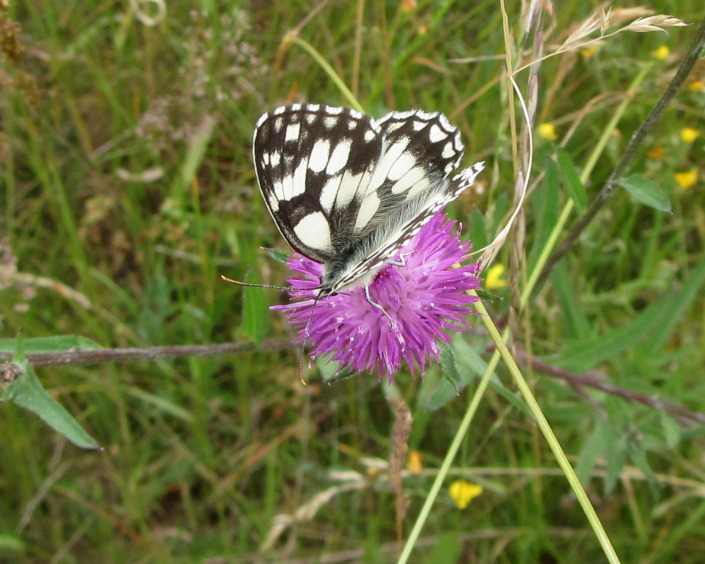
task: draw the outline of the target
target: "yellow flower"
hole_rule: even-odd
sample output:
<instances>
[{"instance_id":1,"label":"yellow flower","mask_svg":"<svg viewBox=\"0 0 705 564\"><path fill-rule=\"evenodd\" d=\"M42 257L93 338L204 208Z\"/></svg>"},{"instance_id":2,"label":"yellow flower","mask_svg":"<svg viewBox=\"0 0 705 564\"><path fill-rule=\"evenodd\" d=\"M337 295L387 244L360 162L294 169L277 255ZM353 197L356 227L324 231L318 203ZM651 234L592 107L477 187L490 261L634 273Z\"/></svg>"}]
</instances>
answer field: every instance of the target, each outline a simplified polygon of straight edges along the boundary
<instances>
[{"instance_id":1,"label":"yellow flower","mask_svg":"<svg viewBox=\"0 0 705 564\"><path fill-rule=\"evenodd\" d=\"M687 189L695 185L698 179L698 173L697 168L694 167L688 171L677 173L675 175L675 180L678 185L683 189Z\"/></svg>"},{"instance_id":2,"label":"yellow flower","mask_svg":"<svg viewBox=\"0 0 705 564\"><path fill-rule=\"evenodd\" d=\"M701 131L688 127L686 127L681 130L681 140L686 143L692 143L699 135Z\"/></svg>"},{"instance_id":3,"label":"yellow flower","mask_svg":"<svg viewBox=\"0 0 705 564\"><path fill-rule=\"evenodd\" d=\"M539 136L547 140L552 141L557 139L557 136L554 125L550 123L543 123L538 126L537 132Z\"/></svg>"},{"instance_id":4,"label":"yellow flower","mask_svg":"<svg viewBox=\"0 0 705 564\"><path fill-rule=\"evenodd\" d=\"M689 90L699 92L705 90L705 83L701 80L694 80L688 87Z\"/></svg>"},{"instance_id":5,"label":"yellow flower","mask_svg":"<svg viewBox=\"0 0 705 564\"><path fill-rule=\"evenodd\" d=\"M462 480L457 480L450 485L449 489L449 493L459 509L465 509L471 500L480 495L483 491L481 486Z\"/></svg>"},{"instance_id":6,"label":"yellow flower","mask_svg":"<svg viewBox=\"0 0 705 564\"><path fill-rule=\"evenodd\" d=\"M665 61L668 57L670 53L669 47L663 45L651 53L652 57L657 60L661 61Z\"/></svg>"},{"instance_id":7,"label":"yellow flower","mask_svg":"<svg viewBox=\"0 0 705 564\"><path fill-rule=\"evenodd\" d=\"M489 269L486 275L485 285L488 290L499 289L507 286L508 282L501 278L505 271L504 265L500 264L496 264Z\"/></svg>"},{"instance_id":8,"label":"yellow flower","mask_svg":"<svg viewBox=\"0 0 705 564\"><path fill-rule=\"evenodd\" d=\"M597 47L594 45L590 45L580 50L580 53L583 58L584 59L588 59L592 57L593 57L597 50Z\"/></svg>"},{"instance_id":9,"label":"yellow flower","mask_svg":"<svg viewBox=\"0 0 705 564\"><path fill-rule=\"evenodd\" d=\"M408 457L407 466L408 471L412 474L419 474L423 469L420 452L417 450L411 450Z\"/></svg>"}]
</instances>

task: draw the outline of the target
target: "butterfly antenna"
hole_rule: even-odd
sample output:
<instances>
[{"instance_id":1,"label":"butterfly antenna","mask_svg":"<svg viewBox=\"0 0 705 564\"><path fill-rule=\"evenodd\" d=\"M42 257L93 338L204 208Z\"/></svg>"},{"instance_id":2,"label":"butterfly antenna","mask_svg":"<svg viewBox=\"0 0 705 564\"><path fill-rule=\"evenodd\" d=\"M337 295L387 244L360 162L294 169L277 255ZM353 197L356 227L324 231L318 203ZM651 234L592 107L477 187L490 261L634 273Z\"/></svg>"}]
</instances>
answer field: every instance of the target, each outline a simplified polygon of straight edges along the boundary
<instances>
[{"instance_id":1,"label":"butterfly antenna","mask_svg":"<svg viewBox=\"0 0 705 564\"><path fill-rule=\"evenodd\" d=\"M270 288L275 289L284 290L288 290L291 288L273 285L259 284L252 283L248 283L232 279L225 276L221 274L221 279L225 281L239 286L248 287Z\"/></svg>"}]
</instances>

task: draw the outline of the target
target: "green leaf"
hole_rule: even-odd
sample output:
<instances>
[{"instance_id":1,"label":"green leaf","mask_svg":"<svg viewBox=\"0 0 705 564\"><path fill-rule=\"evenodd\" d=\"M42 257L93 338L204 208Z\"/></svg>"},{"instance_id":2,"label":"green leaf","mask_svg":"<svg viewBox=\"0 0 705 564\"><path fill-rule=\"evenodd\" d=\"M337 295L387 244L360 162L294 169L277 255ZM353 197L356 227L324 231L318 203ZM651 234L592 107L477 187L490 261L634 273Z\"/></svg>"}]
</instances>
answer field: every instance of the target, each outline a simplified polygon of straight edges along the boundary
<instances>
[{"instance_id":1,"label":"green leaf","mask_svg":"<svg viewBox=\"0 0 705 564\"><path fill-rule=\"evenodd\" d=\"M454 564L465 559L461 557L462 551L462 546L458 535L454 533L446 533L438 536L435 541L426 561L436 564Z\"/></svg>"},{"instance_id":2,"label":"green leaf","mask_svg":"<svg viewBox=\"0 0 705 564\"><path fill-rule=\"evenodd\" d=\"M615 436L614 433L610 432L610 446L606 453L606 461L607 463L605 481L605 495L609 495L614 489L618 481L621 472L627 460L628 446L624 435Z\"/></svg>"},{"instance_id":3,"label":"green leaf","mask_svg":"<svg viewBox=\"0 0 705 564\"><path fill-rule=\"evenodd\" d=\"M585 188L568 153L562 147L557 147L556 152L558 168L559 168L565 189L576 206L577 209L581 211L585 210L587 206L587 198Z\"/></svg>"},{"instance_id":4,"label":"green leaf","mask_svg":"<svg viewBox=\"0 0 705 564\"><path fill-rule=\"evenodd\" d=\"M435 390L431 393L426 406L427 410L434 411L445 405L454 398L473 380L484 374L487 368L486 361L460 335L456 335L450 345L441 345L441 353L440 358L443 377ZM520 397L506 388L494 373L491 377L489 386L526 415L532 417L528 408Z\"/></svg>"},{"instance_id":5,"label":"green leaf","mask_svg":"<svg viewBox=\"0 0 705 564\"><path fill-rule=\"evenodd\" d=\"M642 446L639 442L633 441L629 446L629 454L630 458L636 467L644 474L653 493L657 495L659 490L659 485L657 477L651 468L646 457L646 453Z\"/></svg>"},{"instance_id":6,"label":"green leaf","mask_svg":"<svg viewBox=\"0 0 705 564\"><path fill-rule=\"evenodd\" d=\"M597 337L580 341L567 347L559 353L545 358L545 361L576 372L584 372L593 368L602 361L615 356L634 346L647 336L651 332L659 329L672 310L675 294L667 294L652 304L635 319L619 327Z\"/></svg>"},{"instance_id":7,"label":"green leaf","mask_svg":"<svg viewBox=\"0 0 705 564\"><path fill-rule=\"evenodd\" d=\"M633 175L619 180L618 184L625 189L635 198L640 202L646 205L663 212L672 213L672 207L667 195L655 182L639 175Z\"/></svg>"},{"instance_id":8,"label":"green leaf","mask_svg":"<svg viewBox=\"0 0 705 564\"><path fill-rule=\"evenodd\" d=\"M608 439L609 431L604 423L598 419L594 430L584 441L578 457L577 463L575 467L575 471L582 484L588 484L592 469L598 457L607 450Z\"/></svg>"},{"instance_id":9,"label":"green leaf","mask_svg":"<svg viewBox=\"0 0 705 564\"><path fill-rule=\"evenodd\" d=\"M559 194L558 171L556 164L553 159L547 157L544 180L538 187L531 199L533 212L535 216L534 238L528 258L529 270L533 269L540 254L549 239L558 219L559 211Z\"/></svg>"},{"instance_id":10,"label":"green leaf","mask_svg":"<svg viewBox=\"0 0 705 564\"><path fill-rule=\"evenodd\" d=\"M673 335L680 323L683 315L697 306L697 300L702 296L702 289L705 284L705 255L703 255L698 263L689 273L679 290L668 303L668 307L659 326L659 330L652 335L639 347L639 353L648 354L654 351L660 351L670 343Z\"/></svg>"},{"instance_id":11,"label":"green leaf","mask_svg":"<svg viewBox=\"0 0 705 564\"><path fill-rule=\"evenodd\" d=\"M469 225L469 234L470 240L474 249L480 249L485 247L488 243L487 229L484 214L476 208L474 208L470 216Z\"/></svg>"},{"instance_id":12,"label":"green leaf","mask_svg":"<svg viewBox=\"0 0 705 564\"><path fill-rule=\"evenodd\" d=\"M292 253L271 248L261 247L269 256L271 258L277 262L286 265L288 262L288 260Z\"/></svg>"},{"instance_id":13,"label":"green leaf","mask_svg":"<svg viewBox=\"0 0 705 564\"><path fill-rule=\"evenodd\" d=\"M436 388L430 395L425 408L429 411L434 411L442 407L458 396L460 390L464 387L461 376L456 365L455 358L455 354L451 346L444 344L440 344L440 365L443 378L439 382Z\"/></svg>"},{"instance_id":14,"label":"green leaf","mask_svg":"<svg viewBox=\"0 0 705 564\"><path fill-rule=\"evenodd\" d=\"M580 294L576 292L567 268L564 261L560 261L556 266L550 276L551 282L557 298L569 338L574 339L581 339L589 337L593 335L590 325L585 315L584 309L581 305L580 300Z\"/></svg>"},{"instance_id":15,"label":"green leaf","mask_svg":"<svg viewBox=\"0 0 705 564\"><path fill-rule=\"evenodd\" d=\"M263 288L251 286L244 286L243 293L243 299L242 328L244 333L251 338L258 348L260 346L267 328L268 312L268 304L265 292ZM250 271L245 275L245 284L257 284L262 283L257 275Z\"/></svg>"},{"instance_id":16,"label":"green leaf","mask_svg":"<svg viewBox=\"0 0 705 564\"><path fill-rule=\"evenodd\" d=\"M49 426L80 448L93 449L101 449L99 445L57 401L44 390L31 365L25 358L21 336L18 335L15 356L12 365L15 378L3 391L0 401L12 401L19 406L36 414Z\"/></svg>"},{"instance_id":17,"label":"green leaf","mask_svg":"<svg viewBox=\"0 0 705 564\"><path fill-rule=\"evenodd\" d=\"M680 442L681 436L681 428L677 421L663 410L659 410L658 412L666 443L669 448L674 448Z\"/></svg>"}]
</instances>

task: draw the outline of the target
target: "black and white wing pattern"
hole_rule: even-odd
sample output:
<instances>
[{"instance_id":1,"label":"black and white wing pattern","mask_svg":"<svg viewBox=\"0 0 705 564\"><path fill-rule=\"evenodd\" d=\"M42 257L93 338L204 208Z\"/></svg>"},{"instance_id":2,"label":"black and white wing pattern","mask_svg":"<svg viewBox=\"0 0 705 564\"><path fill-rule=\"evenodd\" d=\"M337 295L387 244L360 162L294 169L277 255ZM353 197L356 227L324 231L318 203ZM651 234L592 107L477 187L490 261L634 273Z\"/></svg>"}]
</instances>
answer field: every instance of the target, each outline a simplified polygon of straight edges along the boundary
<instances>
[{"instance_id":1,"label":"black and white wing pattern","mask_svg":"<svg viewBox=\"0 0 705 564\"><path fill-rule=\"evenodd\" d=\"M476 163L451 179L448 175L459 166L464 151L459 132L442 114L419 111L392 112L378 120L351 109L318 105L295 104L277 108L258 119L254 135L253 154L258 181L266 204L281 233L296 251L324 265L324 273L319 288L319 296L333 295L356 285L370 283L374 274L404 246L430 218L472 184L484 167L484 163Z\"/></svg>"}]
</instances>

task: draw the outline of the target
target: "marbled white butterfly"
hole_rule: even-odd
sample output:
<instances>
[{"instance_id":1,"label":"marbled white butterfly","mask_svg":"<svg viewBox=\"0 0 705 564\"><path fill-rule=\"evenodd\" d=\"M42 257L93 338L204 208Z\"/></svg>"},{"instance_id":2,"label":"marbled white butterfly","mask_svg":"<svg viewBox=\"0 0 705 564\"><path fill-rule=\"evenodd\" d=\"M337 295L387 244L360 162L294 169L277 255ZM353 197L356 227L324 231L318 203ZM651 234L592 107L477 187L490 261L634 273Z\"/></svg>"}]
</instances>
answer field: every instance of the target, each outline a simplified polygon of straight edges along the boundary
<instances>
[{"instance_id":1,"label":"marbled white butterfly","mask_svg":"<svg viewBox=\"0 0 705 564\"><path fill-rule=\"evenodd\" d=\"M354 110L340 107L295 104L281 107L261 116L254 131L253 154L257 177L264 200L280 232L297 252L325 266L318 290L318 298L336 294L352 287L371 283L376 272L404 246L432 216L474 183L476 177L484 168L484 162L476 163L451 179L449 175L460 164L464 149L459 132L443 114L420 111L391 112L377 120Z\"/></svg>"}]
</instances>

